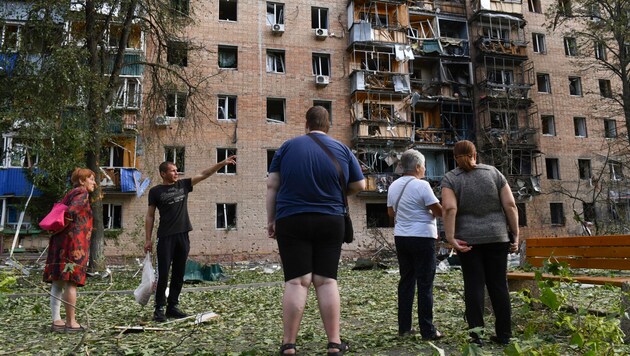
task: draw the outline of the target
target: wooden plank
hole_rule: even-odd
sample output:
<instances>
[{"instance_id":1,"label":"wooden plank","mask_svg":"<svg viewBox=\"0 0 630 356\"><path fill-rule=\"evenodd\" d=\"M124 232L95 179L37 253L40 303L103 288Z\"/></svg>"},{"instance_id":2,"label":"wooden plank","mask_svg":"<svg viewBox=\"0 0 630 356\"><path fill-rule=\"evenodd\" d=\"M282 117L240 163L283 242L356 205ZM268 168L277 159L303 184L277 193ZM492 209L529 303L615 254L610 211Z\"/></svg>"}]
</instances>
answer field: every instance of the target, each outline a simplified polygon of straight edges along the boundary
<instances>
[{"instance_id":1,"label":"wooden plank","mask_svg":"<svg viewBox=\"0 0 630 356\"><path fill-rule=\"evenodd\" d=\"M568 263L570 267L575 268L609 269L610 270L630 270L630 259L615 259L593 258L576 258L576 259L560 257L553 257L552 261L564 262ZM536 267L542 267L545 261L549 259L548 257L528 257L526 259L529 264Z\"/></svg>"},{"instance_id":2,"label":"wooden plank","mask_svg":"<svg viewBox=\"0 0 630 356\"><path fill-rule=\"evenodd\" d=\"M535 247L527 246L526 255L530 257L558 256L569 257L577 256L585 258L601 257L604 258L630 258L630 246L599 247L601 246L594 247L590 246L574 247Z\"/></svg>"},{"instance_id":3,"label":"wooden plank","mask_svg":"<svg viewBox=\"0 0 630 356\"><path fill-rule=\"evenodd\" d=\"M571 280L586 284L605 285L610 285L618 287L621 287L624 282L630 282L630 277L611 277L589 276L573 276L569 279L564 277L546 274L542 274L543 279L559 280ZM535 279L535 272L508 272L508 279L515 280L531 280Z\"/></svg>"},{"instance_id":4,"label":"wooden plank","mask_svg":"<svg viewBox=\"0 0 630 356\"><path fill-rule=\"evenodd\" d=\"M527 238L526 243L527 247L534 246L630 246L630 235L607 235L603 236L583 236L561 237L537 238Z\"/></svg>"}]
</instances>

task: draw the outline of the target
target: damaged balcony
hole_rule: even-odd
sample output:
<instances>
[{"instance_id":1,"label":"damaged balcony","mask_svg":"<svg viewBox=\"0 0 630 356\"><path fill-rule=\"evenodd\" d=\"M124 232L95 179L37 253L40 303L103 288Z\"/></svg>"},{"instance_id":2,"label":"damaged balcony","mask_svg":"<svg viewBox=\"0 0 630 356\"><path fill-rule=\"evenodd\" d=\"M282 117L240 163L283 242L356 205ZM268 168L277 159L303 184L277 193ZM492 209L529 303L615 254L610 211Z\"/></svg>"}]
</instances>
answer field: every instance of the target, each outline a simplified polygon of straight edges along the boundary
<instances>
[{"instance_id":1,"label":"damaged balcony","mask_svg":"<svg viewBox=\"0 0 630 356\"><path fill-rule=\"evenodd\" d=\"M485 13L475 15L472 21L476 24L477 32L474 41L475 45L479 50L482 55L490 54L512 56L527 58L527 42L524 31L525 21L521 17L505 14Z\"/></svg>"},{"instance_id":2,"label":"damaged balcony","mask_svg":"<svg viewBox=\"0 0 630 356\"><path fill-rule=\"evenodd\" d=\"M414 125L414 137L415 147L422 150L431 149L436 149L441 150L451 146L461 139L473 139L474 121L471 102L465 102L435 101L417 100L412 99L412 113Z\"/></svg>"},{"instance_id":3,"label":"damaged balcony","mask_svg":"<svg viewBox=\"0 0 630 356\"><path fill-rule=\"evenodd\" d=\"M407 31L407 37L416 56L433 56L437 55L442 56L469 57L469 41L467 23L462 19L446 18L420 14L410 14L410 26Z\"/></svg>"},{"instance_id":4,"label":"damaged balcony","mask_svg":"<svg viewBox=\"0 0 630 356\"><path fill-rule=\"evenodd\" d=\"M406 1L391 1L350 1L347 8L348 20L348 26L350 34L349 39L349 43L362 42L398 43L406 43L406 29L409 25Z\"/></svg>"},{"instance_id":5,"label":"damaged balcony","mask_svg":"<svg viewBox=\"0 0 630 356\"><path fill-rule=\"evenodd\" d=\"M411 72L410 79L413 92L422 98L427 99L434 99L438 98L454 100L470 100L473 86L472 81L471 69L472 65L468 62L460 62L441 59L430 59L424 58L414 60L411 66Z\"/></svg>"},{"instance_id":6,"label":"damaged balcony","mask_svg":"<svg viewBox=\"0 0 630 356\"><path fill-rule=\"evenodd\" d=\"M408 1L409 5L408 4L410 13L419 12L424 12L437 13L459 15L466 16L466 4L464 0L456 0L452 1L446 0L445 1L439 0L422 0L420 1Z\"/></svg>"},{"instance_id":7,"label":"damaged balcony","mask_svg":"<svg viewBox=\"0 0 630 356\"><path fill-rule=\"evenodd\" d=\"M523 12L522 7L522 1L518 0L503 1L491 0L471 0L471 8L474 14L477 14L485 12L499 12L504 13L517 14L522 15Z\"/></svg>"},{"instance_id":8,"label":"damaged balcony","mask_svg":"<svg viewBox=\"0 0 630 356\"><path fill-rule=\"evenodd\" d=\"M529 61L521 61L503 58L484 56L484 63L477 69L478 89L479 98L482 102L485 100L523 100L530 101L529 93L534 83L534 76L533 63Z\"/></svg>"},{"instance_id":9,"label":"damaged balcony","mask_svg":"<svg viewBox=\"0 0 630 356\"><path fill-rule=\"evenodd\" d=\"M137 137L134 135L128 136L122 135L113 137L103 144L100 157L100 170L101 180L99 184L105 194L137 194L143 192L147 187L149 183L148 179L142 180L141 173L135 168L137 163Z\"/></svg>"}]
</instances>

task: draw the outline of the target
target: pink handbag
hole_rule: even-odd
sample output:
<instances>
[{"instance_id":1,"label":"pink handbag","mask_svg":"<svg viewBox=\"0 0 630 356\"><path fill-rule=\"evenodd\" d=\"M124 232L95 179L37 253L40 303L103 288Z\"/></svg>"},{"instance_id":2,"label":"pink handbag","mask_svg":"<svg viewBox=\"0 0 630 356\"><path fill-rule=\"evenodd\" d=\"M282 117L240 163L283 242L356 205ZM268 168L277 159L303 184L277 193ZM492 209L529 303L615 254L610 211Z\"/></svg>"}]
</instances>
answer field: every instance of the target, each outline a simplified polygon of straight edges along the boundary
<instances>
[{"instance_id":1,"label":"pink handbag","mask_svg":"<svg viewBox=\"0 0 630 356\"><path fill-rule=\"evenodd\" d=\"M61 203L55 203L51 211L40 221L39 226L43 229L49 231L60 231L66 227L66 219L68 208L67 204Z\"/></svg>"}]
</instances>

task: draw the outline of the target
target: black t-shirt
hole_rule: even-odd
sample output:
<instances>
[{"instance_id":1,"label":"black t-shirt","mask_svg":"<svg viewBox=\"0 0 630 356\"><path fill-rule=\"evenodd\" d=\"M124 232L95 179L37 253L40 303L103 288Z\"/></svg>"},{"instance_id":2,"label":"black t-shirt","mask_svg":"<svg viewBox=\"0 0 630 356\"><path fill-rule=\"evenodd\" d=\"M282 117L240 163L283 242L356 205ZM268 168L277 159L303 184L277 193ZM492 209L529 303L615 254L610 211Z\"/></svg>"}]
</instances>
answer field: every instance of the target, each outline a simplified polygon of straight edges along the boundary
<instances>
[{"instance_id":1,"label":"black t-shirt","mask_svg":"<svg viewBox=\"0 0 630 356\"><path fill-rule=\"evenodd\" d=\"M156 206L160 216L160 220L157 235L159 237L163 237L175 234L191 231L192 227L187 210L187 201L188 193L193 190L192 182L190 178L179 180L174 185L159 185L150 189L148 197L148 202L149 206Z\"/></svg>"}]
</instances>

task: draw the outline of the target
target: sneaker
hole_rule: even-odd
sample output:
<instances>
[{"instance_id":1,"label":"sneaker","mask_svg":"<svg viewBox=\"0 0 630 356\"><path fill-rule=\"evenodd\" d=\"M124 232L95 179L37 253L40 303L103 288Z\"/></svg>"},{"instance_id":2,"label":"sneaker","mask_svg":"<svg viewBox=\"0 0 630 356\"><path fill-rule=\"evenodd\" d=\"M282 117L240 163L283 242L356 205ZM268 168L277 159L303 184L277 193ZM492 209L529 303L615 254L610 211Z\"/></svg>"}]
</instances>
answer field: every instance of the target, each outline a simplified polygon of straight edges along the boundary
<instances>
[{"instance_id":1,"label":"sneaker","mask_svg":"<svg viewBox=\"0 0 630 356\"><path fill-rule=\"evenodd\" d=\"M416 330L415 329L411 329L404 332L399 332L399 337L404 338L413 336L417 334Z\"/></svg>"},{"instance_id":2,"label":"sneaker","mask_svg":"<svg viewBox=\"0 0 630 356\"><path fill-rule=\"evenodd\" d=\"M166 309L166 317L178 319L188 317L188 314L187 314L183 312L175 305L169 305Z\"/></svg>"},{"instance_id":3,"label":"sneaker","mask_svg":"<svg viewBox=\"0 0 630 356\"><path fill-rule=\"evenodd\" d=\"M157 322L166 322L167 320L164 310L164 307L162 306L156 306L154 312L153 320Z\"/></svg>"},{"instance_id":4,"label":"sneaker","mask_svg":"<svg viewBox=\"0 0 630 356\"><path fill-rule=\"evenodd\" d=\"M503 345L507 345L510 343L510 339L508 338L503 338L495 336L490 336L490 341L491 341L497 344Z\"/></svg>"}]
</instances>

